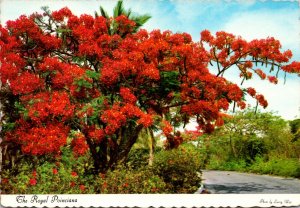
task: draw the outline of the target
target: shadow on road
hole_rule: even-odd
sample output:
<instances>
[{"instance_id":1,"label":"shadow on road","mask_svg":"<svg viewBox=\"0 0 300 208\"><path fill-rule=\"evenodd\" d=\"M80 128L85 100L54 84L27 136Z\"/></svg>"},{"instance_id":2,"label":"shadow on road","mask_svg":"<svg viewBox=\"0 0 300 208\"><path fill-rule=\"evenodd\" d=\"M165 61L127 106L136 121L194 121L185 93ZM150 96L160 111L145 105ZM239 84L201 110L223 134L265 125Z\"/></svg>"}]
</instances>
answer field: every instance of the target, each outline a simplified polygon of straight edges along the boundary
<instances>
[{"instance_id":1,"label":"shadow on road","mask_svg":"<svg viewBox=\"0 0 300 208\"><path fill-rule=\"evenodd\" d=\"M278 193L278 190L284 191L282 190L287 190L282 187L278 186L269 187L262 184L252 183L234 183L236 184L217 185L211 185L209 184L205 185L205 188L209 190L212 190L212 193L216 193L221 194L229 193L235 194L240 193L244 193L242 192L248 193L250 192L254 194L257 193L261 193L266 192L266 190L270 193Z\"/></svg>"}]
</instances>

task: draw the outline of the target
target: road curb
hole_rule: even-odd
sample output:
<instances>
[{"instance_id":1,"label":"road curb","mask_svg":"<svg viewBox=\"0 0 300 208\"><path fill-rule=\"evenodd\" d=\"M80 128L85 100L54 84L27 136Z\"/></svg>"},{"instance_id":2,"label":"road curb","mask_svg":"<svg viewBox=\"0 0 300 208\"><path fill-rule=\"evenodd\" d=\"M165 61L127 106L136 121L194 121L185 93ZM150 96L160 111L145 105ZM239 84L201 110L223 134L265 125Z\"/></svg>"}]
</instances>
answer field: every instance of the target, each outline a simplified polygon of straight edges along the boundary
<instances>
[{"instance_id":1,"label":"road curb","mask_svg":"<svg viewBox=\"0 0 300 208\"><path fill-rule=\"evenodd\" d=\"M205 188L205 184L201 183L200 188L193 194L210 194L212 193Z\"/></svg>"}]
</instances>

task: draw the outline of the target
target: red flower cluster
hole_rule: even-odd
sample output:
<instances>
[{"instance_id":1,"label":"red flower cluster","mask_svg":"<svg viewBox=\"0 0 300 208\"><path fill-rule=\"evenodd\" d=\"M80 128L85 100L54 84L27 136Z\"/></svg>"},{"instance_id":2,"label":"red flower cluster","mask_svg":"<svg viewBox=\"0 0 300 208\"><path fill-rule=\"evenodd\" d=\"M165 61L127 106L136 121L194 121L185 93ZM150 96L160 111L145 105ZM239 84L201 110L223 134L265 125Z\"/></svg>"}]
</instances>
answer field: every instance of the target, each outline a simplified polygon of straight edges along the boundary
<instances>
[{"instance_id":1,"label":"red flower cluster","mask_svg":"<svg viewBox=\"0 0 300 208\"><path fill-rule=\"evenodd\" d=\"M89 138L93 139L98 145L105 137L106 136L105 133L104 129L100 129L95 127L96 126L91 126L93 127L89 127L87 130Z\"/></svg>"},{"instance_id":2,"label":"red flower cluster","mask_svg":"<svg viewBox=\"0 0 300 208\"><path fill-rule=\"evenodd\" d=\"M73 171L71 173L72 178L73 177L77 177L78 176L77 172Z\"/></svg>"},{"instance_id":3,"label":"red flower cluster","mask_svg":"<svg viewBox=\"0 0 300 208\"><path fill-rule=\"evenodd\" d=\"M250 96L254 97L256 94L256 90L254 88L250 87L248 89L247 87L247 92Z\"/></svg>"},{"instance_id":4,"label":"red flower cluster","mask_svg":"<svg viewBox=\"0 0 300 208\"><path fill-rule=\"evenodd\" d=\"M132 94L131 90L129 88L121 87L120 92L120 94L124 101L129 103L134 104L137 100L137 99L134 94Z\"/></svg>"},{"instance_id":5,"label":"red flower cluster","mask_svg":"<svg viewBox=\"0 0 300 208\"><path fill-rule=\"evenodd\" d=\"M162 128L162 130L165 136L167 137L172 133L173 129L173 128L169 121L165 120L163 120L161 124Z\"/></svg>"},{"instance_id":6,"label":"red flower cluster","mask_svg":"<svg viewBox=\"0 0 300 208\"><path fill-rule=\"evenodd\" d=\"M37 122L38 123L48 120L53 120L53 118L60 118L62 122L68 119L69 119L73 116L74 110L74 106L70 101L69 95L65 92L56 91L52 93L46 93L46 92L35 94L37 95L29 96L24 96L22 99L26 104L28 111L28 115L32 120Z\"/></svg>"},{"instance_id":7,"label":"red flower cluster","mask_svg":"<svg viewBox=\"0 0 300 208\"><path fill-rule=\"evenodd\" d=\"M57 21L63 21L64 19L72 16L72 12L66 7L63 8L57 11L52 12L52 18Z\"/></svg>"},{"instance_id":8,"label":"red flower cluster","mask_svg":"<svg viewBox=\"0 0 300 208\"><path fill-rule=\"evenodd\" d=\"M25 71L14 79L15 80L11 80L11 84L10 86L13 93L13 94L17 95L18 94L25 94L30 93L36 91L36 90L44 87L44 85L43 80L34 74Z\"/></svg>"},{"instance_id":9,"label":"red flower cluster","mask_svg":"<svg viewBox=\"0 0 300 208\"><path fill-rule=\"evenodd\" d=\"M66 140L69 132L69 127L64 126L59 123L50 123L44 126L31 126L20 121L20 128L18 128L11 134L7 134L7 139L15 141L21 144L22 149L23 153L27 154L38 155L42 155L51 153L55 154L59 154L60 148L66 144Z\"/></svg>"},{"instance_id":10,"label":"red flower cluster","mask_svg":"<svg viewBox=\"0 0 300 208\"><path fill-rule=\"evenodd\" d=\"M143 113L140 118L137 122L147 128L148 127L152 125L153 125L153 115L149 114L147 114Z\"/></svg>"},{"instance_id":11,"label":"red flower cluster","mask_svg":"<svg viewBox=\"0 0 300 208\"><path fill-rule=\"evenodd\" d=\"M58 174L58 171L55 167L54 169L53 167L52 172L54 175Z\"/></svg>"},{"instance_id":12,"label":"red flower cluster","mask_svg":"<svg viewBox=\"0 0 300 208\"><path fill-rule=\"evenodd\" d=\"M121 126L125 124L126 120L126 116L118 109L120 109L119 106L116 105L112 107L114 108L104 111L101 117L101 120L105 123L107 124L105 128L105 133L109 135L114 134L116 130L120 128Z\"/></svg>"},{"instance_id":13,"label":"red flower cluster","mask_svg":"<svg viewBox=\"0 0 300 208\"><path fill-rule=\"evenodd\" d=\"M278 79L274 76L269 76L267 77L270 82L276 84L278 83Z\"/></svg>"},{"instance_id":14,"label":"red flower cluster","mask_svg":"<svg viewBox=\"0 0 300 208\"><path fill-rule=\"evenodd\" d=\"M259 104L265 108L268 106L268 103L265 99L263 95L259 94L258 93L255 97Z\"/></svg>"},{"instance_id":15,"label":"red flower cluster","mask_svg":"<svg viewBox=\"0 0 300 208\"><path fill-rule=\"evenodd\" d=\"M293 61L292 63L285 66L282 66L282 70L289 73L296 73L300 74L300 62Z\"/></svg>"},{"instance_id":16,"label":"red flower cluster","mask_svg":"<svg viewBox=\"0 0 300 208\"><path fill-rule=\"evenodd\" d=\"M259 77L263 80L266 78L266 74L260 69L256 69L255 72L255 73L259 75Z\"/></svg>"},{"instance_id":17,"label":"red flower cluster","mask_svg":"<svg viewBox=\"0 0 300 208\"><path fill-rule=\"evenodd\" d=\"M76 156L80 156L85 154L88 150L89 148L85 138L84 135L80 134L77 134L75 138L72 140L71 144L73 151L74 152Z\"/></svg>"},{"instance_id":18,"label":"red flower cluster","mask_svg":"<svg viewBox=\"0 0 300 208\"><path fill-rule=\"evenodd\" d=\"M31 186L35 186L37 184L37 180L35 178L31 178L29 181L29 183Z\"/></svg>"}]
</instances>

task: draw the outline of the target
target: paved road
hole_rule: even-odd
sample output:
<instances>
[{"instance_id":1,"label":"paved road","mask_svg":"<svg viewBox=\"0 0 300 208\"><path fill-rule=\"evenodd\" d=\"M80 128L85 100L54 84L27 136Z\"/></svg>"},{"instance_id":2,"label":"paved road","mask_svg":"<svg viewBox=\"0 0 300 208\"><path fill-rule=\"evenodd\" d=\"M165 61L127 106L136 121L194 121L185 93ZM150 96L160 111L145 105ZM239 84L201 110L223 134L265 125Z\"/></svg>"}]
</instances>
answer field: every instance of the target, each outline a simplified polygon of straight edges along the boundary
<instances>
[{"instance_id":1,"label":"paved road","mask_svg":"<svg viewBox=\"0 0 300 208\"><path fill-rule=\"evenodd\" d=\"M296 179L276 177L264 175L258 175L254 174L242 173L227 171L215 171L205 170L202 175L204 186L204 188L213 194L239 194L237 193L246 194L296 194L300 194L300 180Z\"/></svg>"}]
</instances>

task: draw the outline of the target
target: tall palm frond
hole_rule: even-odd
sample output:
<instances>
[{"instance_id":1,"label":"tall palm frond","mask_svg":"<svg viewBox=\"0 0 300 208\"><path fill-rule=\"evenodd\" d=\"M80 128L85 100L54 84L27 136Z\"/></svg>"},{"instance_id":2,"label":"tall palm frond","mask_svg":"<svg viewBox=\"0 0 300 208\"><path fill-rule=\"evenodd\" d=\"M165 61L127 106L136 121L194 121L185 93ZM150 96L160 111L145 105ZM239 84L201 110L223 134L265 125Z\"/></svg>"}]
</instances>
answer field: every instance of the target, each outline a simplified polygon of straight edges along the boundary
<instances>
[{"instance_id":1,"label":"tall palm frond","mask_svg":"<svg viewBox=\"0 0 300 208\"><path fill-rule=\"evenodd\" d=\"M123 14L126 15L126 11L123 5L123 1L119 0L113 10L113 17L115 18Z\"/></svg>"},{"instance_id":2,"label":"tall palm frond","mask_svg":"<svg viewBox=\"0 0 300 208\"><path fill-rule=\"evenodd\" d=\"M115 18L121 15L124 15L129 19L135 22L136 24L133 30L133 33L137 32L151 17L151 16L147 14L141 15L133 15L133 13L131 9L126 10L124 7L123 2L122 0L119 0L113 10L113 17ZM100 6L100 13L104 18L109 19L109 16L102 6ZM96 11L95 13L95 17L98 17L99 15ZM112 30L111 34L115 33Z\"/></svg>"},{"instance_id":3,"label":"tall palm frond","mask_svg":"<svg viewBox=\"0 0 300 208\"><path fill-rule=\"evenodd\" d=\"M107 19L109 18L109 16L107 12L106 12L102 6L100 6L100 10L101 16L102 16Z\"/></svg>"}]
</instances>

